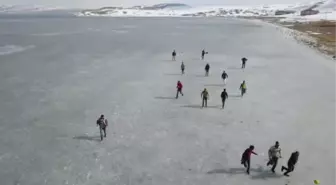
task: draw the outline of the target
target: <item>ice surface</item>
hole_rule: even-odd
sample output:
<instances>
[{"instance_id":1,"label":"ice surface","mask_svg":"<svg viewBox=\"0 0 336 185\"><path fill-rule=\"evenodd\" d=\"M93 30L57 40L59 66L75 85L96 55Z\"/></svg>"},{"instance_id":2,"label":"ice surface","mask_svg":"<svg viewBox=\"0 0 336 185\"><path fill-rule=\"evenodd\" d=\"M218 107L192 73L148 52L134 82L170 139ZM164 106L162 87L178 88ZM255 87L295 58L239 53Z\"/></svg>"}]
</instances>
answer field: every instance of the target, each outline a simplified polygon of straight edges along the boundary
<instances>
[{"instance_id":1,"label":"ice surface","mask_svg":"<svg viewBox=\"0 0 336 185\"><path fill-rule=\"evenodd\" d=\"M24 46L8 45L4 45L6 46L0 46L0 55L7 55L15 53L24 51L30 49L34 48L34 45Z\"/></svg>"},{"instance_id":2,"label":"ice surface","mask_svg":"<svg viewBox=\"0 0 336 185\"><path fill-rule=\"evenodd\" d=\"M116 18L100 19L85 18L37 19L30 18L29 24L22 22L0 22L0 42L9 45L36 45L33 49L11 55L0 55L0 174L1 184L48 185L74 184L83 185L105 184L122 185L283 185L309 185L316 179L327 185L335 184L335 69L333 61L303 45L299 44L275 27L258 22L218 18L160 18L150 19L130 18L120 19ZM277 140L281 143L284 158L279 161L279 166L286 163L291 151L298 150L302 153L295 171L290 178L281 175L278 166L276 175L270 174L266 165L268 148ZM253 156L251 176L245 175L239 161L242 151L251 144L255 144L259 156ZM97 141L98 131L94 121L102 112L109 119L108 138L102 142ZM224 87L219 75L225 69L230 77L226 87L230 96L224 110L220 109L220 92ZM200 109L200 91L206 87L210 92L209 109ZM177 100L173 99L177 80L181 80L184 85L184 96ZM247 95L243 98L237 97L239 84L243 80L247 81ZM50 37L31 35L45 33L61 33L65 32L78 33L57 35ZM243 56L248 58L247 67L244 71L240 69L240 60ZM186 64L186 75L181 77L179 69L181 59ZM210 77L203 77L206 61L211 64ZM199 60L202 48L209 52L204 61ZM177 62L170 61L173 48L177 50ZM92 27L101 31L92 32ZM120 33L113 30L125 30Z\"/></svg>"}]
</instances>

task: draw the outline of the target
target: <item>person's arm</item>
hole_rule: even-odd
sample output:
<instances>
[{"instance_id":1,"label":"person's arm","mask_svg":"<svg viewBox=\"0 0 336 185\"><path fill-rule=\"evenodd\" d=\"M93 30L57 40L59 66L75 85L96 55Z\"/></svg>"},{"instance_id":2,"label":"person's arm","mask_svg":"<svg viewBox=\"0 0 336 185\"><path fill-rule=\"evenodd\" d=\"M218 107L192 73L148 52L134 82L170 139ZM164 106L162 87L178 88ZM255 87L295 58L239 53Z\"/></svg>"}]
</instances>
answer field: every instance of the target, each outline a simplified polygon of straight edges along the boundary
<instances>
[{"instance_id":1,"label":"person's arm","mask_svg":"<svg viewBox=\"0 0 336 185\"><path fill-rule=\"evenodd\" d=\"M255 155L259 155L253 151L250 152L254 154Z\"/></svg>"}]
</instances>

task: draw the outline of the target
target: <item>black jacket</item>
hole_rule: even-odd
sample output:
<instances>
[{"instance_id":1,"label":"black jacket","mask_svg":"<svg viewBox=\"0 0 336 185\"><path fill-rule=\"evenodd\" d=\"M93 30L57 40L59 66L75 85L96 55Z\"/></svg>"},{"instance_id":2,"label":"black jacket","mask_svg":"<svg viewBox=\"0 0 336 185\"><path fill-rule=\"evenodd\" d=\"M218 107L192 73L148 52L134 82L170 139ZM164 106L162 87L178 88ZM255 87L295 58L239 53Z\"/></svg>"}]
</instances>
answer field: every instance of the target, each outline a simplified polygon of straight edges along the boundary
<instances>
[{"instance_id":1,"label":"black jacket","mask_svg":"<svg viewBox=\"0 0 336 185\"><path fill-rule=\"evenodd\" d=\"M207 64L205 67L205 70L209 70L210 68L211 67Z\"/></svg>"},{"instance_id":2,"label":"black jacket","mask_svg":"<svg viewBox=\"0 0 336 185\"><path fill-rule=\"evenodd\" d=\"M288 164L295 165L297 163L298 159L298 153L293 152L291 155L291 156L288 161Z\"/></svg>"},{"instance_id":3,"label":"black jacket","mask_svg":"<svg viewBox=\"0 0 336 185\"><path fill-rule=\"evenodd\" d=\"M224 79L228 78L228 77L227 73L222 73L222 78Z\"/></svg>"},{"instance_id":4,"label":"black jacket","mask_svg":"<svg viewBox=\"0 0 336 185\"><path fill-rule=\"evenodd\" d=\"M228 97L228 93L225 91L224 90L221 94L221 98L223 99L227 99Z\"/></svg>"}]
</instances>

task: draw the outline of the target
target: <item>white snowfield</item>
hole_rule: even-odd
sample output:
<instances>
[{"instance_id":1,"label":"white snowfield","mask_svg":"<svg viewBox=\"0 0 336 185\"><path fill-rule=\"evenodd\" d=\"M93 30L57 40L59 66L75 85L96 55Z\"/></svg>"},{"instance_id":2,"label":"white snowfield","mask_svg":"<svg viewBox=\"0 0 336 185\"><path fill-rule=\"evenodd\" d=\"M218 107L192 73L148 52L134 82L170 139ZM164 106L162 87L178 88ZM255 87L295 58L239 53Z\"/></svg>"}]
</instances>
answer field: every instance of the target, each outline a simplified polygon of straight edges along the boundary
<instances>
[{"instance_id":1,"label":"white snowfield","mask_svg":"<svg viewBox=\"0 0 336 185\"><path fill-rule=\"evenodd\" d=\"M218 18L166 18L146 19L138 18L116 19L81 19L44 21L43 31L56 32L88 30L87 33L56 35L52 37L34 36L18 41L17 45L24 45L28 42L34 43L35 47L24 52L0 56L0 184L45 185L254 185L311 185L316 178L323 185L335 185L335 70L334 61L297 42L276 27L259 22ZM279 160L276 174L272 174L266 164L268 159L267 151L276 141L280 142L283 158ZM240 161L242 152L252 143L259 156L252 156L251 175L246 175ZM300 151L299 161L290 177L284 177L280 171L281 165L285 165L291 153L296 150ZM105 114L109 122L107 138L100 143L96 120L100 114ZM201 109L201 90L208 88L210 95L208 107ZM184 96L175 100L176 83L180 79L184 86ZM225 109L221 109L220 94L225 87L229 94ZM247 84L247 94L241 99L238 88L243 79ZM0 23L4 29L20 27L22 22ZM227 86L223 85L220 74L225 69L229 76ZM29 31L41 33L40 18ZM204 67L207 62L211 65L209 77L204 77ZM180 63L183 59L186 67L185 76L180 75ZM240 69L242 56L248 58L246 69ZM199 60L202 48L209 52L204 61ZM174 48L177 52L177 62L171 61L171 53ZM16 29L12 33L22 35L24 30ZM100 32L88 31L93 27ZM119 33L112 30L124 30Z\"/></svg>"},{"instance_id":2,"label":"white snowfield","mask_svg":"<svg viewBox=\"0 0 336 185\"><path fill-rule=\"evenodd\" d=\"M320 20L336 20L336 15L335 17L336 9L335 0L325 0L323 1L315 1L304 3L288 4L266 5L250 7L246 6L224 6L190 7L186 7L178 8L174 7L161 9L157 10L147 10L135 8L124 8L118 9L108 8L104 8L96 10L85 10L75 14L78 16L101 16L124 17L191 17L210 17L217 16L232 17L267 16L275 16L276 11L293 11L293 14L282 15L278 17L285 17L281 21L292 22L319 21ZM317 10L320 12L318 14L310 16L301 16L300 12L314 7L313 10Z\"/></svg>"}]
</instances>

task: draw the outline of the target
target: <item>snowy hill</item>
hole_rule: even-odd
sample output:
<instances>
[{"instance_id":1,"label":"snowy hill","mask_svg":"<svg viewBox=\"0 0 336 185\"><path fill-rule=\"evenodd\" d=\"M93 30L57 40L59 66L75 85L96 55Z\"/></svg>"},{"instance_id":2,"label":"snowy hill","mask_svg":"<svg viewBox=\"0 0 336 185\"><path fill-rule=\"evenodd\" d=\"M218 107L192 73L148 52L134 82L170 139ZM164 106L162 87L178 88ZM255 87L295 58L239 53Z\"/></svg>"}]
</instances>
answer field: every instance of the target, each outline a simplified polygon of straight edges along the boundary
<instances>
[{"instance_id":1,"label":"snowy hill","mask_svg":"<svg viewBox=\"0 0 336 185\"><path fill-rule=\"evenodd\" d=\"M150 6L137 6L129 8L115 7L108 7L100 9L92 10L84 10L76 14L79 16L140 16L145 17L168 16L173 16L178 17L182 16L195 17L202 17L223 16L239 17L264 16L271 16L294 17L301 17L301 14L308 15L323 14L322 17L326 17L325 14L334 15L335 9L335 0L327 0L323 1L317 1L305 3L290 4L276 5L267 5L251 7L241 6L219 6L197 7L191 7L187 5L183 4L161 4ZM327 16L330 19L334 20L336 18L332 16ZM315 17L320 17L317 15L315 15Z\"/></svg>"}]
</instances>

